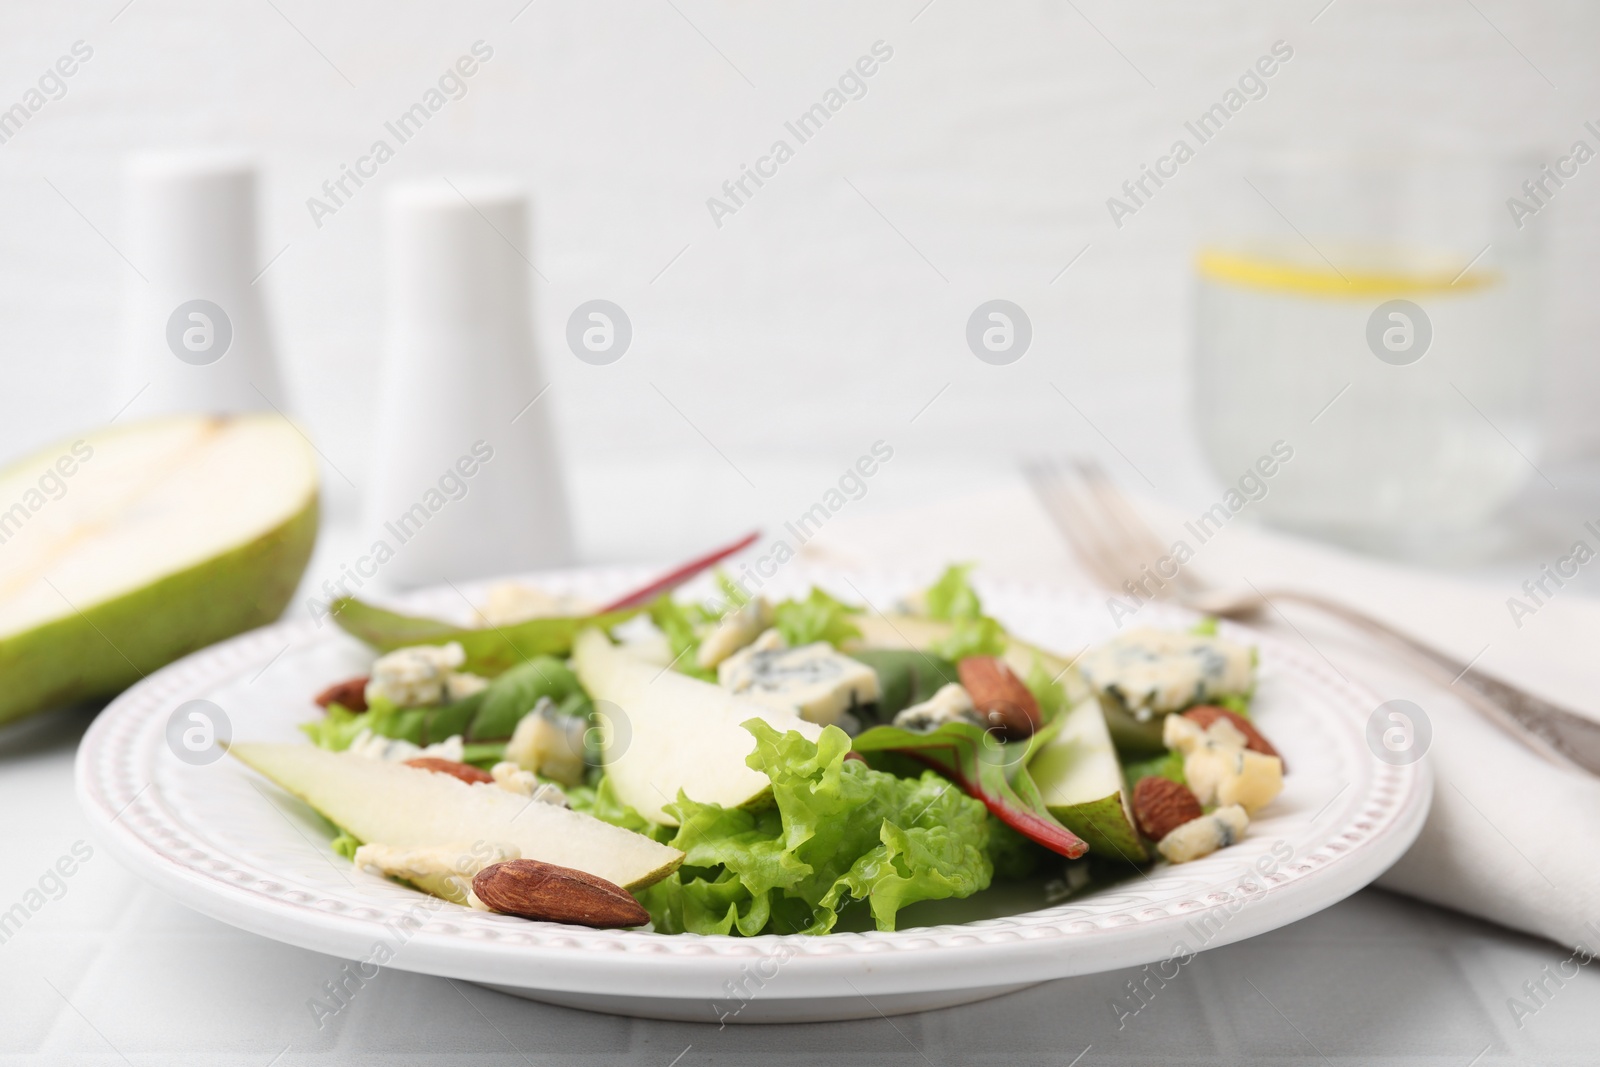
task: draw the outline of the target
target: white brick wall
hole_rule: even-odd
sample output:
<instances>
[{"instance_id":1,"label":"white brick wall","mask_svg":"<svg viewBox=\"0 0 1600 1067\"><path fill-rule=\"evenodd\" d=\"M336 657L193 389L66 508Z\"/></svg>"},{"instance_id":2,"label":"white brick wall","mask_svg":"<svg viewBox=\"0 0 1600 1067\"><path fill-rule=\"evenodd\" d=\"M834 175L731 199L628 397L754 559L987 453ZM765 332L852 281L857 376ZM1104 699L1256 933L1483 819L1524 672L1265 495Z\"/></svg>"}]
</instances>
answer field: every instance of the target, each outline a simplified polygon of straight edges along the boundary
<instances>
[{"instance_id":1,"label":"white brick wall","mask_svg":"<svg viewBox=\"0 0 1600 1067\"><path fill-rule=\"evenodd\" d=\"M368 394L382 348L381 189L400 175L492 168L521 176L535 192L538 329L565 451L583 464L705 455L705 444L656 393L666 392L729 457L756 465L799 457L846 461L890 428L916 455L996 459L1095 440L1045 383L1057 382L1103 425L1150 419L1153 431L1128 433L1127 449L1152 470L1193 470L1184 448L1190 254L1200 236L1278 226L1237 175L1255 150L1369 143L1533 149L1547 158L1600 112L1594 50L1600 7L1571 0L1339 0L1311 24L1322 2L962 2L747 4L687 0L605 3L546 0L475 3L144 0L89 3L36 1L0 10L0 100L8 104L78 38L95 56L0 152L1 453L104 421L124 400L109 387L128 267L46 182L50 181L114 244L119 231L118 157L134 149L216 140L255 147L264 162L264 255L289 247L263 279L275 314L292 402L328 454L360 484L374 415ZM1582 174L1539 219L1550 253L1554 447L1569 454L1600 448L1600 367L1591 356L1600 229L1600 170ZM1108 221L1103 200L1278 37L1292 41L1297 57L1200 157L1119 233ZM304 202L478 38L494 46L494 60L344 209L316 230ZM717 230L704 202L880 38L895 57L743 210ZM976 303L1000 295L1024 305L1035 321L1034 351L1003 372L977 363L963 346L963 324ZM632 352L611 368L584 366L564 351L566 312L593 296L622 303L636 326ZM905 423L945 382L955 384L913 427ZM1087 242L1094 246L1062 279L1050 281Z\"/></svg>"}]
</instances>

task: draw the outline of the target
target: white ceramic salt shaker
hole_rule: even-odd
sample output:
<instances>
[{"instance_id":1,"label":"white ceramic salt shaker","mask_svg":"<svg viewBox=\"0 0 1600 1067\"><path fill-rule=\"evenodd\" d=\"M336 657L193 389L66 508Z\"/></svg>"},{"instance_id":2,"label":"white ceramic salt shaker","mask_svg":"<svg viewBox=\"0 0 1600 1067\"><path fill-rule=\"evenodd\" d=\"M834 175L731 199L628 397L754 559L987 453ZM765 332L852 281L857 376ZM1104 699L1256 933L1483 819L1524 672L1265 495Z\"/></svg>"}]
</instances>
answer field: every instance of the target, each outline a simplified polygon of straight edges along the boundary
<instances>
[{"instance_id":1,"label":"white ceramic salt shaker","mask_svg":"<svg viewBox=\"0 0 1600 1067\"><path fill-rule=\"evenodd\" d=\"M541 375L532 340L527 194L513 182L493 177L434 177L404 183L393 190L388 201L388 303L386 349L373 474L367 493L364 525L393 552L381 566L381 584L402 587L515 572L571 562L572 548L567 502L551 424L547 380Z\"/></svg>"},{"instance_id":2,"label":"white ceramic salt shaker","mask_svg":"<svg viewBox=\"0 0 1600 1067\"><path fill-rule=\"evenodd\" d=\"M139 154L127 162L124 184L126 252L137 273L127 284L126 340L114 403L124 407L119 419L174 413L252 411L286 407L259 276L263 267L257 238L256 169L246 156L224 151L198 150Z\"/></svg>"}]
</instances>

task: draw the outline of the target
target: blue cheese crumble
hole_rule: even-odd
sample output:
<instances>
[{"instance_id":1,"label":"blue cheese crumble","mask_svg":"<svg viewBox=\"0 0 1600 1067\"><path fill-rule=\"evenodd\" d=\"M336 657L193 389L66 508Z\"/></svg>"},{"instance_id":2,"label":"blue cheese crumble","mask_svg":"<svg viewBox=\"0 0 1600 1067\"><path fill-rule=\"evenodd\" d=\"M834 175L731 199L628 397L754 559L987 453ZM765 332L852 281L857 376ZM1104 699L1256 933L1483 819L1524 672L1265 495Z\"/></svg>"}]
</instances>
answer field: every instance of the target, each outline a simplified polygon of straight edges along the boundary
<instances>
[{"instance_id":1,"label":"blue cheese crumble","mask_svg":"<svg viewBox=\"0 0 1600 1067\"><path fill-rule=\"evenodd\" d=\"M1139 627L1085 653L1078 662L1079 671L1097 694L1118 702L1140 721L1231 695L1246 695L1253 686L1253 659L1249 648L1222 638Z\"/></svg>"},{"instance_id":2,"label":"blue cheese crumble","mask_svg":"<svg viewBox=\"0 0 1600 1067\"><path fill-rule=\"evenodd\" d=\"M770 708L795 711L808 721L828 725L836 723L854 707L877 702L882 694L876 671L864 664L841 654L824 641L790 649L778 631L768 630L753 642L718 665L718 679L720 686Z\"/></svg>"},{"instance_id":3,"label":"blue cheese crumble","mask_svg":"<svg viewBox=\"0 0 1600 1067\"><path fill-rule=\"evenodd\" d=\"M373 665L364 693L369 705L380 699L400 708L429 706L463 699L487 687L487 679L456 670L465 664L465 652L457 641L440 646L422 645L397 649L379 658Z\"/></svg>"},{"instance_id":4,"label":"blue cheese crumble","mask_svg":"<svg viewBox=\"0 0 1600 1067\"><path fill-rule=\"evenodd\" d=\"M1234 843L1243 838L1249 823L1248 815L1242 807L1233 805L1224 807L1183 824L1169 832L1157 845L1157 849L1165 859L1175 864L1193 861Z\"/></svg>"},{"instance_id":5,"label":"blue cheese crumble","mask_svg":"<svg viewBox=\"0 0 1600 1067\"><path fill-rule=\"evenodd\" d=\"M893 726L915 732L929 732L949 722L960 721L980 726L985 724L976 709L969 692L960 684L949 683L943 686L926 701L906 707L894 717Z\"/></svg>"}]
</instances>

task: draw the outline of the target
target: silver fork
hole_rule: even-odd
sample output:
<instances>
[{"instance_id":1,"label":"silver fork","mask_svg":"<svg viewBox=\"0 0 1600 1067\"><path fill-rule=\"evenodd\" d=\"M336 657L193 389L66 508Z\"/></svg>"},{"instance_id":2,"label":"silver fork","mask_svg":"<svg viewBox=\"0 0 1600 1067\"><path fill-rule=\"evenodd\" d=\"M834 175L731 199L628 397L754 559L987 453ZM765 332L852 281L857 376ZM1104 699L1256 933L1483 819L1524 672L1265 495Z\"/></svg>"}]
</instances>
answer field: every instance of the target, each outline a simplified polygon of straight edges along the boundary
<instances>
[{"instance_id":1,"label":"silver fork","mask_svg":"<svg viewBox=\"0 0 1600 1067\"><path fill-rule=\"evenodd\" d=\"M1381 642L1415 667L1439 680L1506 732L1554 764L1600 776L1600 724L1481 671L1356 608L1316 594L1289 589L1217 589L1209 586L1185 566L1159 566L1170 553L1096 461L1080 459L1067 461L1037 460L1024 464L1023 471L1029 485L1082 566L1104 587L1141 599L1169 600L1213 616L1245 620L1270 609L1282 616L1276 602L1290 602L1328 614Z\"/></svg>"}]
</instances>

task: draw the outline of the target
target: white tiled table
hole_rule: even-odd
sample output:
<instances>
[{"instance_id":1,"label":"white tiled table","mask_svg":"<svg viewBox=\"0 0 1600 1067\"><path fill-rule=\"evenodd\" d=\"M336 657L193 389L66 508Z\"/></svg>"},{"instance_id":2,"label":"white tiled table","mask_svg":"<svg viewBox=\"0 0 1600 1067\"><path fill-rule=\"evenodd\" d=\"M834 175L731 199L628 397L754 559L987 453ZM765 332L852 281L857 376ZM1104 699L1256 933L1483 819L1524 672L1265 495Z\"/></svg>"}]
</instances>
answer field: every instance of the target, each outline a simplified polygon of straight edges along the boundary
<instances>
[{"instance_id":1,"label":"white tiled table","mask_svg":"<svg viewBox=\"0 0 1600 1067\"><path fill-rule=\"evenodd\" d=\"M921 1015L822 1025L731 1027L631 1020L536 1004L463 983L388 970L359 990L348 1009L319 1029L307 1003L339 970L342 961L247 934L174 904L128 873L100 848L0 950L0 1063L240 1064L365 1063L643 1064L774 1063L1069 1065L1163 1062L1276 1063L1322 1056L1335 1063L1438 1064L1593 1064L1600 1039L1600 975L1582 972L1518 1029L1505 1000L1566 955L1553 946L1371 889L1282 931L1202 954L1119 1031L1112 1003L1134 971L1056 981L986 1003ZM9 907L88 831L72 795L71 759L89 715L69 712L0 734L0 811L4 812L0 905Z\"/></svg>"}]
</instances>

